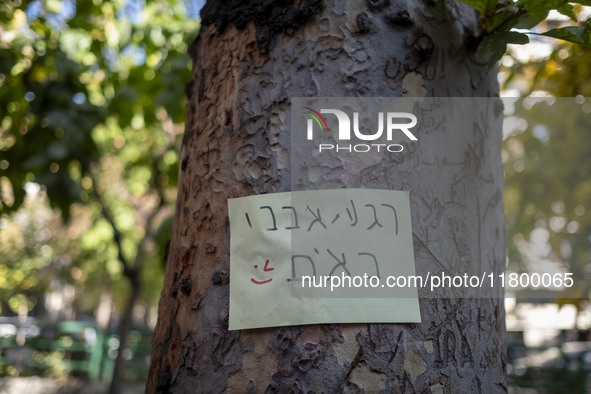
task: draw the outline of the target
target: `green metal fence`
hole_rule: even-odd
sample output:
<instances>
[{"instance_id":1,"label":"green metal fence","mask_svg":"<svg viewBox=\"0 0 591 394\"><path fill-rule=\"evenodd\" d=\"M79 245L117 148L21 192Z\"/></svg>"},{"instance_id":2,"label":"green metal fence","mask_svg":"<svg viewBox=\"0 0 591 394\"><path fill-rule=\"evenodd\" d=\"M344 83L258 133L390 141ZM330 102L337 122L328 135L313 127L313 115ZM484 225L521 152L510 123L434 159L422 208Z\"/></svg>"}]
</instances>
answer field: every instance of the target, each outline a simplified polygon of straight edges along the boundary
<instances>
[{"instance_id":1,"label":"green metal fence","mask_svg":"<svg viewBox=\"0 0 591 394\"><path fill-rule=\"evenodd\" d=\"M574 350L565 345L561 346L541 348L527 348L529 355L510 361L508 367L508 380L511 387L535 389L537 393L589 393L591 372L591 350L587 350L591 344L587 342L569 343L580 348Z\"/></svg>"},{"instance_id":2,"label":"green metal fence","mask_svg":"<svg viewBox=\"0 0 591 394\"><path fill-rule=\"evenodd\" d=\"M90 381L110 381L113 371L115 359L120 349L118 336L112 332L102 333L93 323L77 321L65 321L55 324L20 324L0 323L0 374L7 374L7 367L18 369L19 375L43 375L52 370ZM146 327L134 327L128 334L126 348L122 349L124 362L123 379L130 382L144 381L147 377L151 347L152 331Z\"/></svg>"}]
</instances>

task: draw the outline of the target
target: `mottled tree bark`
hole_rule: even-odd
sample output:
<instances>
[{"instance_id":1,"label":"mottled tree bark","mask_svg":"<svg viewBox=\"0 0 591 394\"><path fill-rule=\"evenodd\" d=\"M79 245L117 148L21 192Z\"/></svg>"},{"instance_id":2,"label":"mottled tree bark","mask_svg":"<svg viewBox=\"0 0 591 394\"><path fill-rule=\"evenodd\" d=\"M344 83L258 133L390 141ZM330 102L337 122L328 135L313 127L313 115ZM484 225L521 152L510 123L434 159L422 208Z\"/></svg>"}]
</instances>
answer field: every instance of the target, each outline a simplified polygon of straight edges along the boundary
<instances>
[{"instance_id":1,"label":"mottled tree bark","mask_svg":"<svg viewBox=\"0 0 591 394\"><path fill-rule=\"evenodd\" d=\"M227 198L290 190L289 104L292 96L441 96L498 97L496 72L474 61L469 43L478 31L476 15L470 7L451 1L414 1L380 0L327 2L304 0L300 1L208 2L202 13L202 29L191 49L194 63L180 173L177 209L155 335L147 392L250 393L283 392L409 392L506 392L503 300L499 299L421 299L422 324L372 324L300 326L228 332L229 228ZM440 262L467 258L504 267L500 123L480 130L458 130L446 137L457 146L452 153L419 154L412 164L381 161L356 168L356 176L344 179L338 171L322 172L323 183L339 187L374 187L410 190L416 266L434 266Z\"/></svg>"}]
</instances>

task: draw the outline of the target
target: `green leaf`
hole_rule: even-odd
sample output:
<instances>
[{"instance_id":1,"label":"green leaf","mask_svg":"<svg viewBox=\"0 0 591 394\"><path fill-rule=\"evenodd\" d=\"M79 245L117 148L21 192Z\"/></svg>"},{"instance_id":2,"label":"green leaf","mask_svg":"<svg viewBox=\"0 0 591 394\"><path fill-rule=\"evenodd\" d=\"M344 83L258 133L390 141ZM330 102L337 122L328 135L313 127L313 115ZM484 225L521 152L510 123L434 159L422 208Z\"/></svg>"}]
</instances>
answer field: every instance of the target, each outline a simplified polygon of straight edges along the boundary
<instances>
[{"instance_id":1,"label":"green leaf","mask_svg":"<svg viewBox=\"0 0 591 394\"><path fill-rule=\"evenodd\" d=\"M531 29L536 26L546 18L548 14L547 10L546 12L527 12L522 15L518 23L513 27L520 29Z\"/></svg>"},{"instance_id":2,"label":"green leaf","mask_svg":"<svg viewBox=\"0 0 591 394\"><path fill-rule=\"evenodd\" d=\"M587 6L591 6L591 0L580 0L578 1L570 1L570 3L575 3Z\"/></svg>"},{"instance_id":3,"label":"green leaf","mask_svg":"<svg viewBox=\"0 0 591 394\"><path fill-rule=\"evenodd\" d=\"M587 24L587 27L570 26L559 28L554 29L540 34L546 36L555 38L583 45L591 46L591 24Z\"/></svg>"},{"instance_id":4,"label":"green leaf","mask_svg":"<svg viewBox=\"0 0 591 394\"><path fill-rule=\"evenodd\" d=\"M488 55L489 67L491 67L505 54L506 50L507 44L511 43L518 44L525 44L529 42L529 38L526 34L512 31L495 31L495 32L484 37L477 50L476 55L477 59L484 60Z\"/></svg>"},{"instance_id":5,"label":"green leaf","mask_svg":"<svg viewBox=\"0 0 591 394\"><path fill-rule=\"evenodd\" d=\"M459 0L471 6L476 9L479 13L485 15L487 14L495 8L498 2L498 0Z\"/></svg>"},{"instance_id":6,"label":"green leaf","mask_svg":"<svg viewBox=\"0 0 591 394\"><path fill-rule=\"evenodd\" d=\"M557 9L566 4L567 4L567 0L525 0L525 7L528 13L534 13L549 12L550 10Z\"/></svg>"},{"instance_id":7,"label":"green leaf","mask_svg":"<svg viewBox=\"0 0 591 394\"><path fill-rule=\"evenodd\" d=\"M521 19L525 11L521 11L518 9L513 7L509 8L495 12L492 16L485 18L484 22L484 26L486 33L491 33L497 30L511 30Z\"/></svg>"},{"instance_id":8,"label":"green leaf","mask_svg":"<svg viewBox=\"0 0 591 394\"><path fill-rule=\"evenodd\" d=\"M577 20L576 14L574 13L573 9L573 5L567 3L557 9L558 12L568 17L572 20L576 22Z\"/></svg>"}]
</instances>

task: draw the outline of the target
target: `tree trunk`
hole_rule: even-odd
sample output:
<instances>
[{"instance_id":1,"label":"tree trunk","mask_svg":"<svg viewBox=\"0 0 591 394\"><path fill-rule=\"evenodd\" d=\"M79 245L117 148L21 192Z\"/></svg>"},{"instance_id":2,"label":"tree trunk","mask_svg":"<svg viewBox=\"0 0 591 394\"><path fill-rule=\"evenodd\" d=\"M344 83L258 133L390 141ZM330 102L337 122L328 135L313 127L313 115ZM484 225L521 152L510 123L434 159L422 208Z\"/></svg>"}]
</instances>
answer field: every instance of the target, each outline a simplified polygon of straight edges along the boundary
<instances>
[{"instance_id":1,"label":"tree trunk","mask_svg":"<svg viewBox=\"0 0 591 394\"><path fill-rule=\"evenodd\" d=\"M498 97L495 71L473 61L469 46L478 30L476 14L462 3L437 1L410 2L383 0L324 2L316 0L295 1L209 2L202 11L202 29L191 50L194 63L180 173L177 209L153 346L148 392L258 393L267 392L466 392L506 392L503 300L498 298L451 299L421 298L422 324L362 324L297 326L228 332L229 232L227 198L291 190L289 120L290 98L315 96L434 97L447 96ZM344 179L329 171L323 173L325 184L341 187L374 187L410 190L416 267L429 267L466 258L504 268L502 184L500 121L474 132L454 129L446 138L454 151L414 154L412 163L382 161L364 166L356 162L356 176ZM498 120L502 113L497 106L495 115Z\"/></svg>"},{"instance_id":2,"label":"tree trunk","mask_svg":"<svg viewBox=\"0 0 591 394\"><path fill-rule=\"evenodd\" d=\"M141 284L138 270L134 269L126 271L125 275L129 280L131 288L131 293L124 312L121 316L121 320L118 329L119 345L114 365L113 373L110 384L108 394L119 394L121 391L121 386L123 374L124 362L124 351L127 345L127 337L132 327L133 319L133 310L139 297L141 289Z\"/></svg>"}]
</instances>

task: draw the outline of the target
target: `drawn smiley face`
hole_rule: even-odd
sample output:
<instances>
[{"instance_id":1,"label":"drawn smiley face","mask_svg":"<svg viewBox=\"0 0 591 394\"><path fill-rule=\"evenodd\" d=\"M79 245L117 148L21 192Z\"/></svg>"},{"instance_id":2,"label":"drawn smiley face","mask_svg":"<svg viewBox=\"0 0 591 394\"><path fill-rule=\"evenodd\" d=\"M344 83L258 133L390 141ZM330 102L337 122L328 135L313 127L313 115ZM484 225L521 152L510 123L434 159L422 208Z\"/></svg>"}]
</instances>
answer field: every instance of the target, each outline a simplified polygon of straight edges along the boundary
<instances>
[{"instance_id":1,"label":"drawn smiley face","mask_svg":"<svg viewBox=\"0 0 591 394\"><path fill-rule=\"evenodd\" d=\"M272 281L273 279L274 278L270 278L266 280L262 281L258 281L252 278L251 277L251 281L256 284L259 285L268 283ZM273 268L268 268L269 260L267 259L264 266L263 271L266 272L272 271L275 269ZM258 269L258 265L254 265L254 269Z\"/></svg>"}]
</instances>

